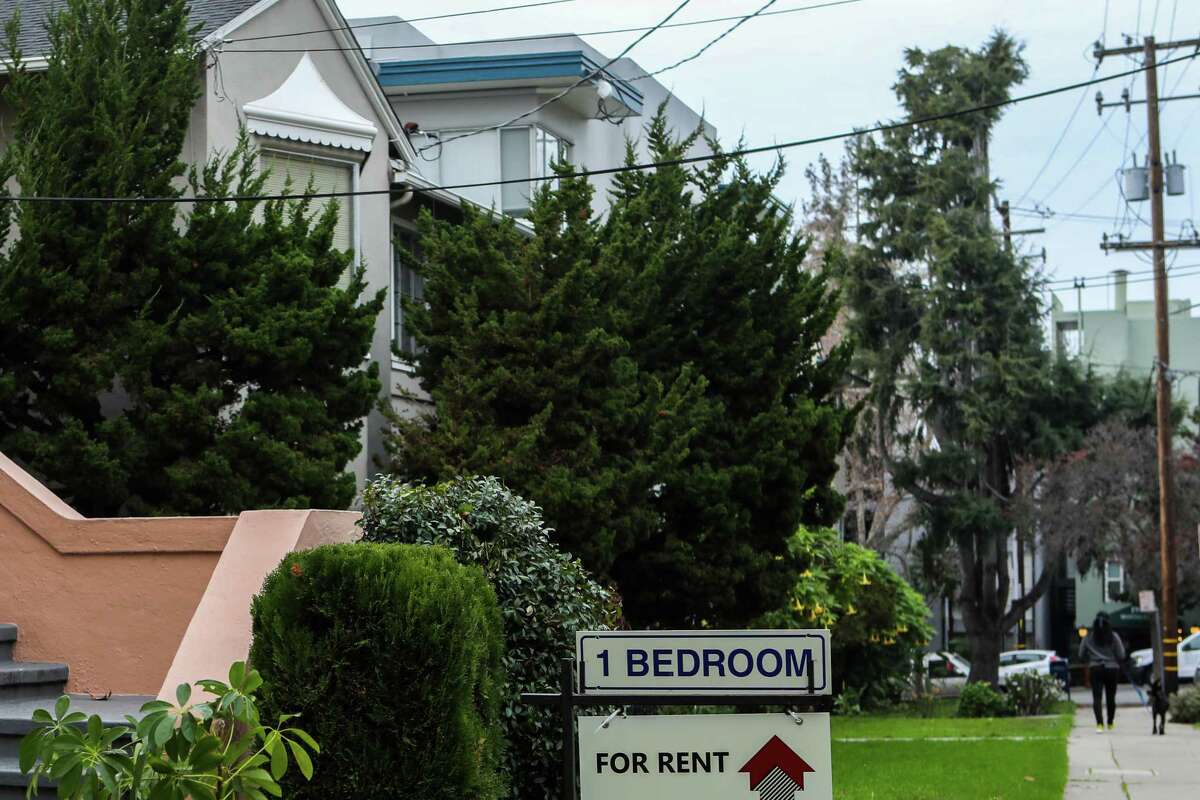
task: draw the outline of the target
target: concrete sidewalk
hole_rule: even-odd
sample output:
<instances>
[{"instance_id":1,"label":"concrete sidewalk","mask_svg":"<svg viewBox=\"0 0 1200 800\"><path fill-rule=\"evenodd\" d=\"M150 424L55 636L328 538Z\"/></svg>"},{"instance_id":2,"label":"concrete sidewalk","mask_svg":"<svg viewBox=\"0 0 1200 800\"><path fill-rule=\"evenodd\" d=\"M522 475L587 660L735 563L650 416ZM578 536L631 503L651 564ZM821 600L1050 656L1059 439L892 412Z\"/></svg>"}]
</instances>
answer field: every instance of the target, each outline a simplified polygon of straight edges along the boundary
<instances>
[{"instance_id":1,"label":"concrete sidewalk","mask_svg":"<svg viewBox=\"0 0 1200 800\"><path fill-rule=\"evenodd\" d=\"M1069 777L1065 797L1098 800L1178 800L1195 796L1200 783L1200 732L1194 726L1168 723L1165 736L1151 736L1151 713L1143 708L1123 708L1117 711L1115 731L1097 735L1090 701L1088 706L1079 706L1068 743Z\"/></svg>"},{"instance_id":2,"label":"concrete sidewalk","mask_svg":"<svg viewBox=\"0 0 1200 800\"><path fill-rule=\"evenodd\" d=\"M1117 686L1116 701L1117 708L1134 707L1143 707L1144 702L1143 698L1147 689L1141 688L1142 695L1139 695L1138 690L1132 684L1122 683ZM1081 707L1092 708L1092 688L1081 686L1073 686L1070 691L1070 699Z\"/></svg>"}]
</instances>

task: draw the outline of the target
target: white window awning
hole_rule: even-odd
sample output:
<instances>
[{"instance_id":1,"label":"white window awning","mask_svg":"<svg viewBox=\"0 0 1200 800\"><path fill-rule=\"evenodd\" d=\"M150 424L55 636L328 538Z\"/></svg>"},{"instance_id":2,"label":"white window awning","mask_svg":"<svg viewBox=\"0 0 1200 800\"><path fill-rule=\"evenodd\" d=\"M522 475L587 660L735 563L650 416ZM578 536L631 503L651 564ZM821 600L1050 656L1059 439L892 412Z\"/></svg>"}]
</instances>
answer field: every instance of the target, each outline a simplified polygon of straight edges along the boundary
<instances>
[{"instance_id":1,"label":"white window awning","mask_svg":"<svg viewBox=\"0 0 1200 800\"><path fill-rule=\"evenodd\" d=\"M341 100L323 79L310 55L305 53L291 74L277 90L267 96L243 105L248 130L256 134L287 140L361 151L370 153L377 129L372 121L358 114Z\"/></svg>"}]
</instances>

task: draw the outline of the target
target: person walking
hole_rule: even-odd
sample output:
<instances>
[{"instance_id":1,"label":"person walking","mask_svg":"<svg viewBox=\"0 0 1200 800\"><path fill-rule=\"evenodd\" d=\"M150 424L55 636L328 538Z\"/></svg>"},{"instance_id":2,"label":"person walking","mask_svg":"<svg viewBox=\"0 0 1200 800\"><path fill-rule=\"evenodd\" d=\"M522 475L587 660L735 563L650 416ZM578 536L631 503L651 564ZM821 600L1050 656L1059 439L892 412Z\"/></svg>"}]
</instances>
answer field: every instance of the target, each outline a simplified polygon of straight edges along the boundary
<instances>
[{"instance_id":1,"label":"person walking","mask_svg":"<svg viewBox=\"0 0 1200 800\"><path fill-rule=\"evenodd\" d=\"M1079 645L1079 656L1082 662L1089 666L1097 733L1105 732L1105 719L1102 715L1101 692L1105 696L1107 716L1107 730L1112 731L1115 726L1116 689L1121 666L1126 657L1125 647L1119 635L1113 630L1108 613L1100 612L1096 617L1093 625Z\"/></svg>"}]
</instances>

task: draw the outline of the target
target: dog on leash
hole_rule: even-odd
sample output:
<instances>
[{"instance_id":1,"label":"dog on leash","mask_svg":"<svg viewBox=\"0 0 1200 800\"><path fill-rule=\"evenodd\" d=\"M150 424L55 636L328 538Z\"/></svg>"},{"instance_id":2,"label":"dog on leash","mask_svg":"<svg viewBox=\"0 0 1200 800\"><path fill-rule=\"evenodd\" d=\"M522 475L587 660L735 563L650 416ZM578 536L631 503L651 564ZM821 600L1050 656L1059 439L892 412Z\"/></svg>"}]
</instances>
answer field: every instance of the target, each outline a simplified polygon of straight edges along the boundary
<instances>
[{"instance_id":1,"label":"dog on leash","mask_svg":"<svg viewBox=\"0 0 1200 800\"><path fill-rule=\"evenodd\" d=\"M1152 735L1165 735L1165 720L1169 705L1167 697L1160 680L1156 677L1151 681L1149 690L1152 715Z\"/></svg>"}]
</instances>

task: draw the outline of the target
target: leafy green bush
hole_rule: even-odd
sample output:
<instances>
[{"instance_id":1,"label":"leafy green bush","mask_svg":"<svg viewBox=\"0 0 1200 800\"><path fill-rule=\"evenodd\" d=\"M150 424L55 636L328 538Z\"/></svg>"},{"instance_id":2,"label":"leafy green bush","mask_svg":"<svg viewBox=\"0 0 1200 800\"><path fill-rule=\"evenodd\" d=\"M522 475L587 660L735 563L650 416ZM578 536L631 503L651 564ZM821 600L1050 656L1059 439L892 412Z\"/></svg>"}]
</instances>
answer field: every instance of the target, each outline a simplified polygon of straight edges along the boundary
<instances>
[{"instance_id":1,"label":"leafy green bush","mask_svg":"<svg viewBox=\"0 0 1200 800\"><path fill-rule=\"evenodd\" d=\"M1017 715L1028 716L1047 714L1063 693L1062 685L1056 677L1029 672L1021 672L1011 676L1004 682L1004 689Z\"/></svg>"},{"instance_id":2,"label":"leafy green bush","mask_svg":"<svg viewBox=\"0 0 1200 800\"><path fill-rule=\"evenodd\" d=\"M460 566L446 549L415 546L343 544L290 554L269 576L252 605L253 633L251 660L263 675L262 706L265 712L298 711L310 731L324 744L310 785L285 784L286 797L327 800L382 800L396 797L497 799L505 794L500 767L503 745L499 714L504 694L502 624L493 591L478 568Z\"/></svg>"},{"instance_id":3,"label":"leafy green bush","mask_svg":"<svg viewBox=\"0 0 1200 800\"><path fill-rule=\"evenodd\" d=\"M1014 708L1010 699L985 682L971 682L964 687L960 696L957 715L961 717L994 717L1013 716Z\"/></svg>"},{"instance_id":4,"label":"leafy green bush","mask_svg":"<svg viewBox=\"0 0 1200 800\"><path fill-rule=\"evenodd\" d=\"M908 690L912 666L933 633L928 623L929 611L921 595L909 586L876 552L851 543L842 542L835 531L827 528L800 528L788 543L795 580L785 607L760 617L759 626L770 628L830 628L832 639L832 674L842 682L840 691L857 690L859 703L865 708L878 708L899 701Z\"/></svg>"},{"instance_id":5,"label":"leafy green bush","mask_svg":"<svg viewBox=\"0 0 1200 800\"><path fill-rule=\"evenodd\" d=\"M1194 687L1177 693L1169 698L1171 722L1182 723L1200 723L1200 687Z\"/></svg>"},{"instance_id":6,"label":"leafy green bush","mask_svg":"<svg viewBox=\"0 0 1200 800\"><path fill-rule=\"evenodd\" d=\"M605 629L620 625L620 605L614 595L591 578L580 562L563 553L550 540L538 506L511 493L498 479L490 477L461 478L431 487L412 486L384 476L370 483L364 491L363 540L445 545L454 551L461 562L480 565L494 587L503 616L507 649L505 656L510 688L503 720L508 741L505 763L515 796L523 800L557 797L561 739L558 717L550 711L521 704L516 697L521 692L557 690L562 659L573 657L575 631Z\"/></svg>"},{"instance_id":7,"label":"leafy green bush","mask_svg":"<svg viewBox=\"0 0 1200 800\"><path fill-rule=\"evenodd\" d=\"M279 781L289 768L289 753L306 779L312 776L311 754L319 751L318 745L304 730L283 726L293 715L280 715L277 727L262 725L253 695L262 684L260 674L238 661L230 667L228 684L215 680L203 680L195 684L213 699L192 703L192 686L182 683L176 689L176 705L158 699L145 704L136 727L120 726L105 727L99 716L70 710L70 696L60 696L52 713L44 709L34 710L32 719L40 725L24 737L19 748L19 768L29 776L28 796L37 796L40 778L50 776L58 781L58 796L91 800L229 800L235 798L266 800L267 795L280 796Z\"/></svg>"}]
</instances>

